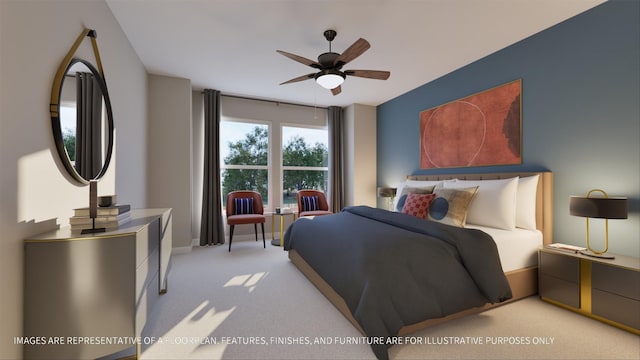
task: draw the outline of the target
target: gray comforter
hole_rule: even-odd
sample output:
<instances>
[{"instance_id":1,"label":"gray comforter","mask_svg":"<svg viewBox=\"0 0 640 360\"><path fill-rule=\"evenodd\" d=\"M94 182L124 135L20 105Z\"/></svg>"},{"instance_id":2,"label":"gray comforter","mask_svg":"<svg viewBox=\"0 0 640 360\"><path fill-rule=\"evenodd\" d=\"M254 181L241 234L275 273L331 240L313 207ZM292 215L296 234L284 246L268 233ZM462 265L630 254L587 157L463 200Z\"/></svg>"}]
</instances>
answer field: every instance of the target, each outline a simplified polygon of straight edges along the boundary
<instances>
[{"instance_id":1,"label":"gray comforter","mask_svg":"<svg viewBox=\"0 0 640 360\"><path fill-rule=\"evenodd\" d=\"M400 328L429 319L441 317L470 308L507 300L512 297L510 288L502 269L494 241L488 234L478 230L458 228L402 214L364 206L346 207L342 212L310 219L302 218L294 222L286 232L284 240L285 251L293 249L342 297L367 336L387 339L397 335ZM380 359L388 359L387 345L371 345L375 355Z\"/></svg>"}]
</instances>

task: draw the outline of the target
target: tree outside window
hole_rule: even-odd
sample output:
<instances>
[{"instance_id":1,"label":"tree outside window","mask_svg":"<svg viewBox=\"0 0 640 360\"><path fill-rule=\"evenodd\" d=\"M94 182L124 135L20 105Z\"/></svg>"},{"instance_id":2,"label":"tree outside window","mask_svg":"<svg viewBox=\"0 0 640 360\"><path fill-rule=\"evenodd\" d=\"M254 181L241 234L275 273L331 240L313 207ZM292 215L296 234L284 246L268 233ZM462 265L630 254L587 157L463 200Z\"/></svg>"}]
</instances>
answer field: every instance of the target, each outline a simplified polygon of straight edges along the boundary
<instances>
[{"instance_id":1,"label":"tree outside window","mask_svg":"<svg viewBox=\"0 0 640 360\"><path fill-rule=\"evenodd\" d=\"M283 205L290 207L297 208L297 203L296 194L298 190L307 189L314 189L326 192L328 181L328 134L326 129L320 129L296 127L289 127L283 126L282 130L283 134L282 165L283 173Z\"/></svg>"},{"instance_id":2,"label":"tree outside window","mask_svg":"<svg viewBox=\"0 0 640 360\"><path fill-rule=\"evenodd\" d=\"M263 198L263 203L267 206L269 200L268 191L268 138L269 126L262 124L231 122L221 122L221 139L230 139L227 146L220 150L223 157L221 162L222 188L224 206L226 206L226 193L237 190L250 190L259 192Z\"/></svg>"},{"instance_id":3,"label":"tree outside window","mask_svg":"<svg viewBox=\"0 0 640 360\"><path fill-rule=\"evenodd\" d=\"M70 160L73 165L75 162L76 138L76 103L64 104L64 103L60 105L60 120L64 145Z\"/></svg>"}]
</instances>

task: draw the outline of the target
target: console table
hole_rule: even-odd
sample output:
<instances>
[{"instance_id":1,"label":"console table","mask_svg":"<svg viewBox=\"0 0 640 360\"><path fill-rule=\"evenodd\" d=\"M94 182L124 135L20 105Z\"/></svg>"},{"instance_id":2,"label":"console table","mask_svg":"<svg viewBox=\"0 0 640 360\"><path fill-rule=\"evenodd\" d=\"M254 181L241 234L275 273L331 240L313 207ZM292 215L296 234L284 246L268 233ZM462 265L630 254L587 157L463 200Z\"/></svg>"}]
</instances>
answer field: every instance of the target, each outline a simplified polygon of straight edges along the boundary
<instances>
[{"instance_id":1,"label":"console table","mask_svg":"<svg viewBox=\"0 0 640 360\"><path fill-rule=\"evenodd\" d=\"M159 295L167 291L167 280L172 248L172 209L132 209L132 220L115 230L93 234L80 234L67 227L25 239L24 308L24 337L35 342L24 345L24 357L30 359L67 359L135 356L139 358L140 338L145 324Z\"/></svg>"}]
</instances>

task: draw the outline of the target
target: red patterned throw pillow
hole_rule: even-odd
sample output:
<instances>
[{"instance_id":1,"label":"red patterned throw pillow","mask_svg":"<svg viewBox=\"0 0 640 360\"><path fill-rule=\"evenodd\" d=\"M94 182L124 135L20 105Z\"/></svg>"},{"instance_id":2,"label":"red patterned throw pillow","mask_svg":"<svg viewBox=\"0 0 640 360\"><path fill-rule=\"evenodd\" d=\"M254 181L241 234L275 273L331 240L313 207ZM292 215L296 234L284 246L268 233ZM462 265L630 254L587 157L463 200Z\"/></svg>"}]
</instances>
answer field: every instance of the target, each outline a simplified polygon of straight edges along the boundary
<instances>
[{"instance_id":1,"label":"red patterned throw pillow","mask_svg":"<svg viewBox=\"0 0 640 360\"><path fill-rule=\"evenodd\" d=\"M428 210L432 202L436 195L434 194L426 194L408 193L405 203L402 209L402 213L424 219L427 219Z\"/></svg>"}]
</instances>

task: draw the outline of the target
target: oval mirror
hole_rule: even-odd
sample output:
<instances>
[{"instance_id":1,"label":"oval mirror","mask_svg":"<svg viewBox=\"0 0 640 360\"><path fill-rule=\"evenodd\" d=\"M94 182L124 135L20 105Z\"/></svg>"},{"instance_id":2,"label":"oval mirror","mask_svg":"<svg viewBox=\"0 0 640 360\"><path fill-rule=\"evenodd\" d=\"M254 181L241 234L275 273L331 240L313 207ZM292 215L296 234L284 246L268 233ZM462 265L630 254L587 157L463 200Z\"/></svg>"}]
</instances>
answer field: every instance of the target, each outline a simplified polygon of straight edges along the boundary
<instances>
[{"instance_id":1,"label":"oval mirror","mask_svg":"<svg viewBox=\"0 0 640 360\"><path fill-rule=\"evenodd\" d=\"M113 120L111 106L105 81L93 65L87 61L73 58L67 67L58 90L59 100L57 107L57 117L52 113L52 125L56 147L61 160L70 175L78 181L85 184L92 180L96 180L102 177L106 171L110 162L113 145Z\"/></svg>"}]
</instances>

